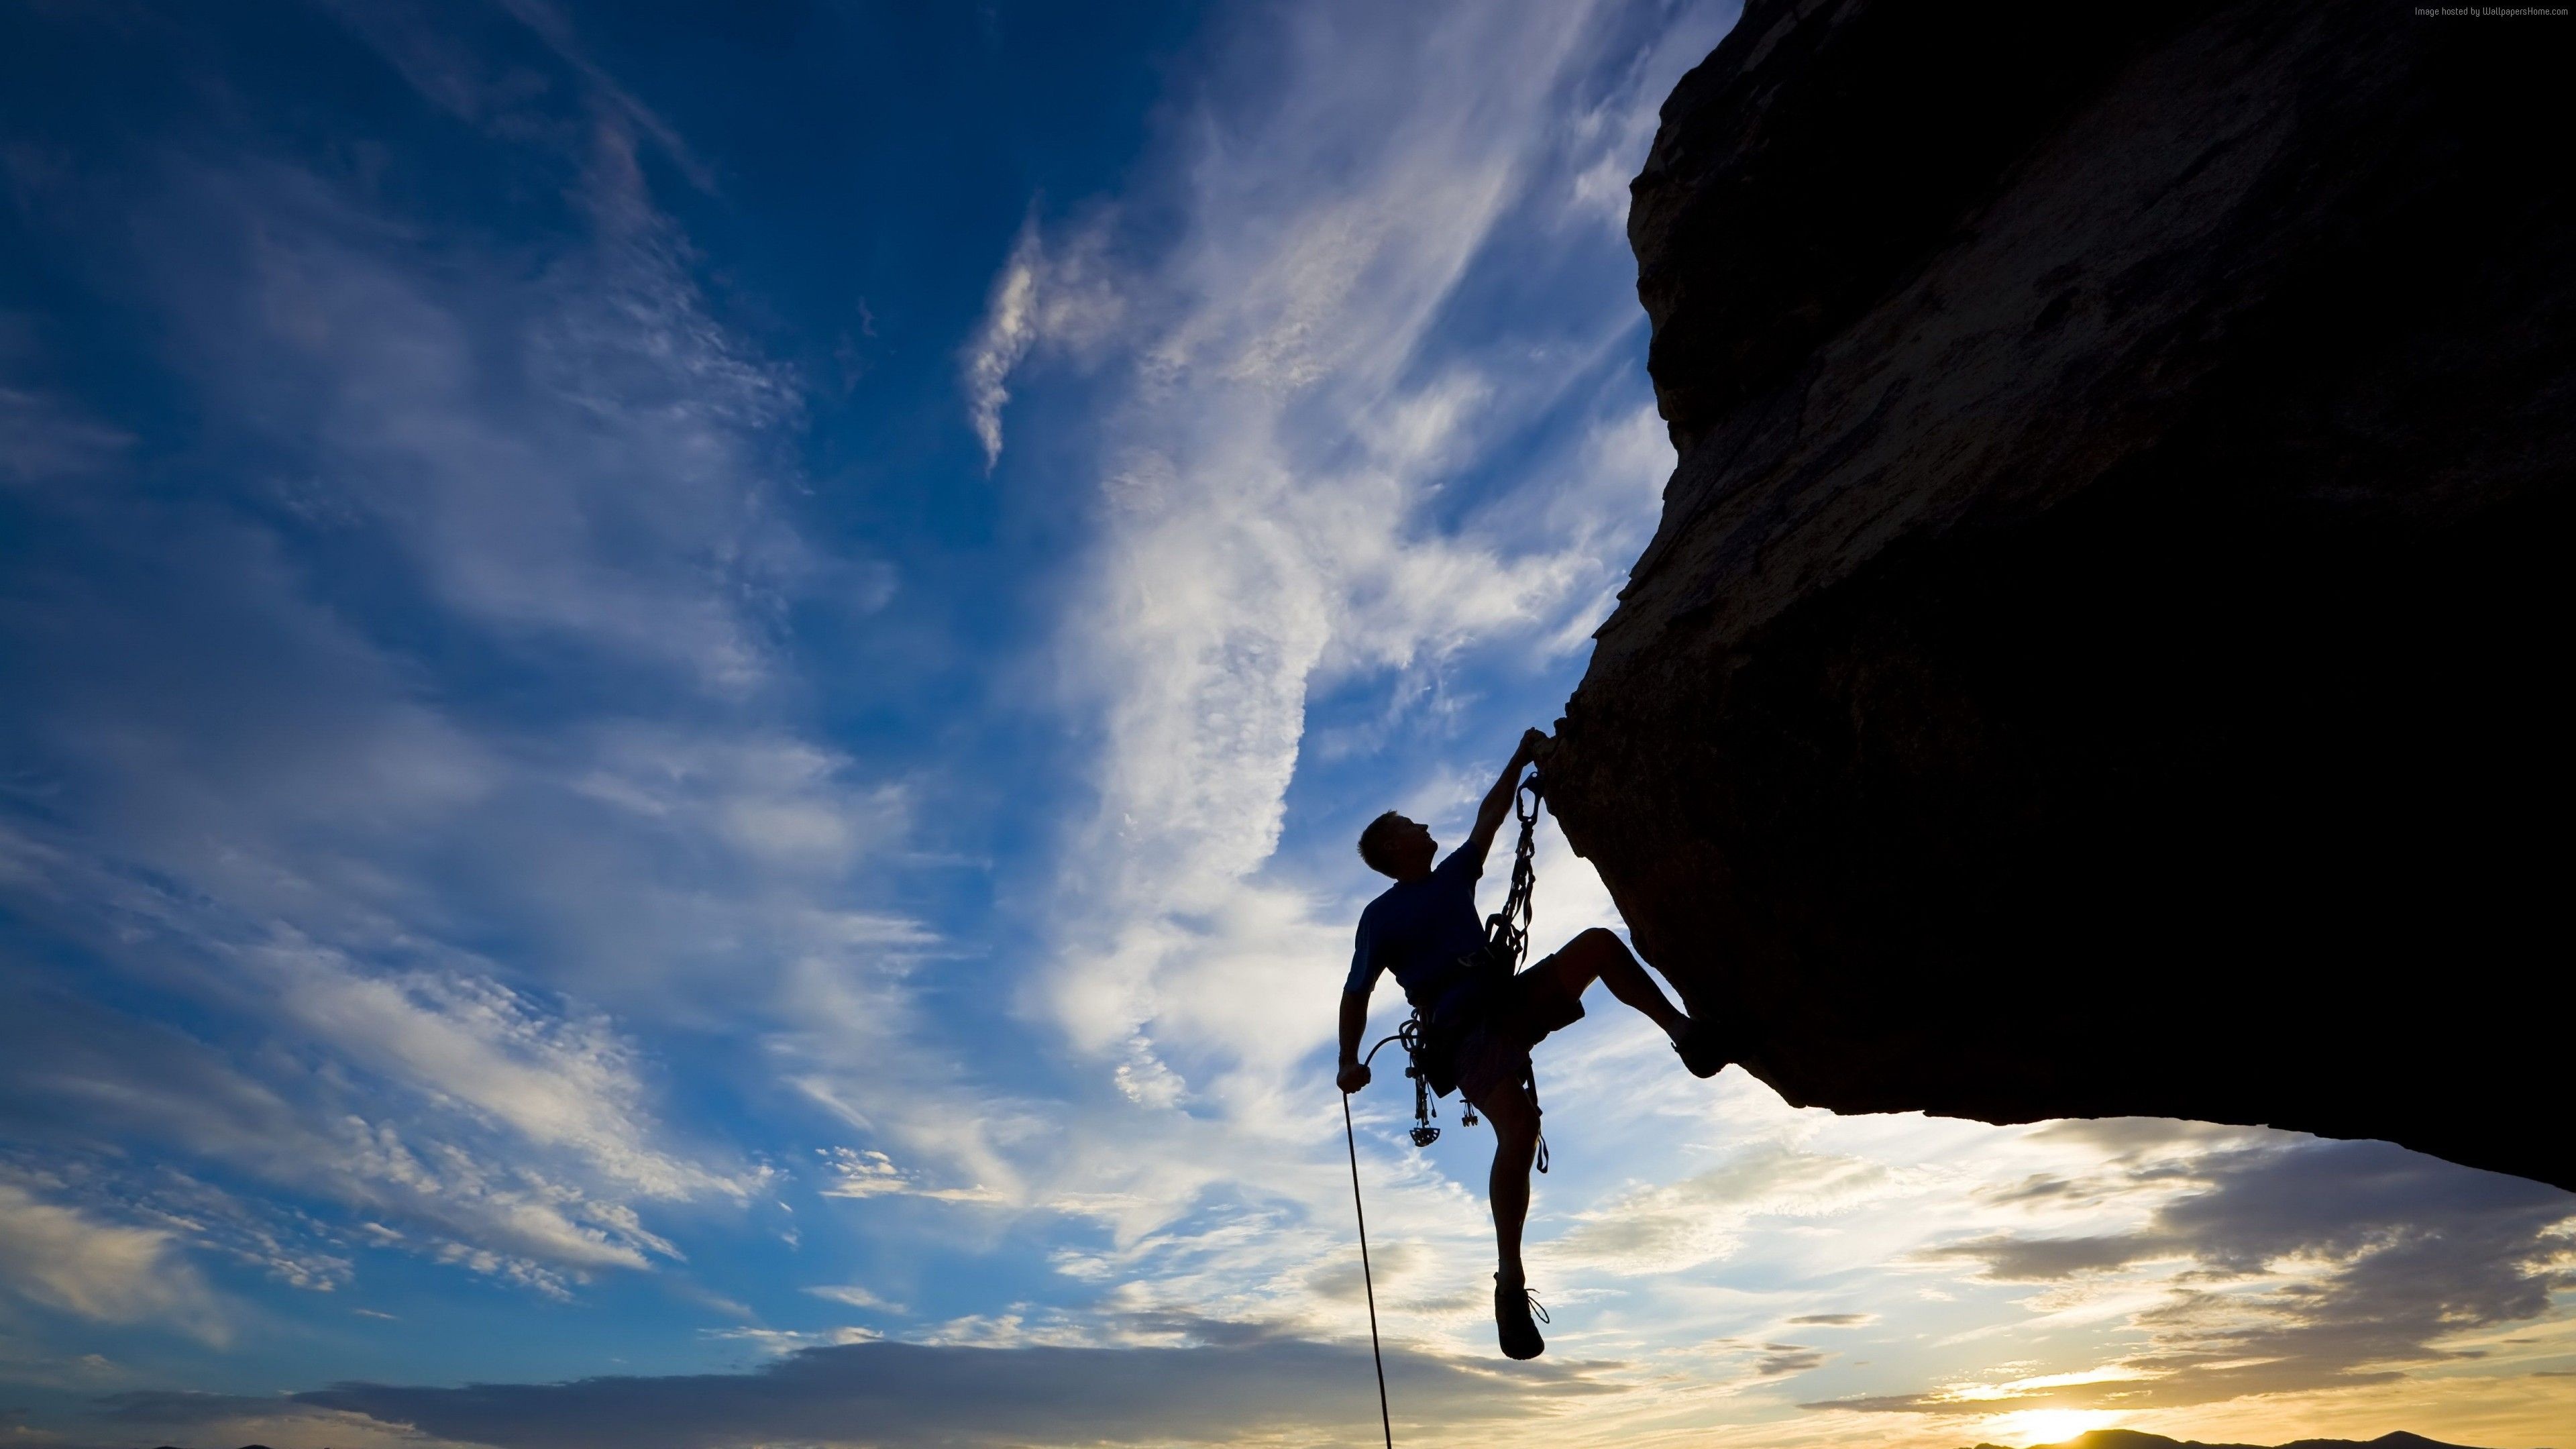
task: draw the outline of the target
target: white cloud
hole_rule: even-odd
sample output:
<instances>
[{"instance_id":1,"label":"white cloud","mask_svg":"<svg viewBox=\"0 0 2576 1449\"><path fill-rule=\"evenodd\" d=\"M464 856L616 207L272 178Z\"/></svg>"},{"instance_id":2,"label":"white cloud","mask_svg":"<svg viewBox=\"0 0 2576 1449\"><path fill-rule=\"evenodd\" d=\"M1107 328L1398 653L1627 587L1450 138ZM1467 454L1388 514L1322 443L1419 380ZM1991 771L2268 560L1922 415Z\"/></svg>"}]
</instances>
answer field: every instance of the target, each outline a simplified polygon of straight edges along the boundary
<instances>
[{"instance_id":1,"label":"white cloud","mask_svg":"<svg viewBox=\"0 0 2576 1449\"><path fill-rule=\"evenodd\" d=\"M160 1229L111 1223L38 1196L12 1181L0 1180L0 1285L22 1299L88 1319L118 1323L153 1322L183 1330L219 1345L228 1331L201 1276L179 1255L173 1235Z\"/></svg>"},{"instance_id":2,"label":"white cloud","mask_svg":"<svg viewBox=\"0 0 2576 1449\"><path fill-rule=\"evenodd\" d=\"M167 1228L301 1286L326 1289L349 1277L352 1244L416 1253L554 1293L599 1270L639 1270L674 1251L624 1201L636 1188L595 1174L583 1160L513 1140L439 1102L371 1092L334 1071L307 1079L293 1095L258 1081L176 1033L140 1032L106 1019L50 1020L41 1009L8 1034L12 1068L0 1081L14 1107L45 1115L49 1136L68 1152L85 1152L94 1136L152 1145L156 1154L212 1164L273 1193L328 1204L362 1216L346 1238L285 1205L257 1204L178 1178L126 1169L116 1157L90 1158L121 1195L137 1201Z\"/></svg>"},{"instance_id":3,"label":"white cloud","mask_svg":"<svg viewBox=\"0 0 2576 1449\"><path fill-rule=\"evenodd\" d=\"M1086 357L1102 346L1123 316L1124 298L1106 263L1108 218L1097 216L1048 247L1033 219L1024 225L991 289L984 318L964 354L963 377L970 422L983 449L988 470L998 462L1003 446L1002 413L1010 398L1008 380L1037 347L1048 346Z\"/></svg>"},{"instance_id":4,"label":"white cloud","mask_svg":"<svg viewBox=\"0 0 2576 1449\"><path fill-rule=\"evenodd\" d=\"M1727 4L1679 13L1633 51L1616 82L1602 86L1595 101L1572 114L1571 127L1577 154L1589 156L1570 167L1570 212L1594 217L1624 232L1629 204L1629 183L1637 173L1659 123L1661 107L1681 73L1701 60L1736 22L1741 5Z\"/></svg>"},{"instance_id":5,"label":"white cloud","mask_svg":"<svg viewBox=\"0 0 2576 1449\"><path fill-rule=\"evenodd\" d=\"M1034 226L1025 227L994 286L983 327L968 352L964 373L972 424L984 450L988 468L997 463L1002 449L1001 413L1010 396L1004 384L1036 340L1037 236Z\"/></svg>"},{"instance_id":6,"label":"white cloud","mask_svg":"<svg viewBox=\"0 0 2576 1449\"><path fill-rule=\"evenodd\" d=\"M903 1305L888 1301L859 1285L817 1285L802 1290L811 1295L858 1308L900 1314L908 1311Z\"/></svg>"},{"instance_id":7,"label":"white cloud","mask_svg":"<svg viewBox=\"0 0 2576 1449\"><path fill-rule=\"evenodd\" d=\"M712 691L738 695L775 675L769 612L820 567L785 516L783 451L774 438L802 415L793 378L742 349L707 313L673 229L651 207L622 132L598 126L577 195L595 225L584 242L560 246L537 267L463 250L439 255L312 175L284 166L243 165L188 175L153 207L163 223L224 236L241 269L213 287L200 262L161 262L190 365L210 398L300 462L277 486L283 502L317 524L373 532L399 550L443 605L527 648L565 642L675 669Z\"/></svg>"},{"instance_id":8,"label":"white cloud","mask_svg":"<svg viewBox=\"0 0 2576 1449\"><path fill-rule=\"evenodd\" d=\"M656 1149L629 1047L599 1018L553 1016L496 981L430 971L388 975L365 972L337 953L292 939L247 952L250 963L273 978L287 1016L367 1067L498 1124L534 1146L573 1152L609 1182L649 1198L684 1198L713 1192L743 1199L749 1186ZM625 1238L667 1256L674 1250L634 1225L621 1223Z\"/></svg>"},{"instance_id":9,"label":"white cloud","mask_svg":"<svg viewBox=\"0 0 2576 1449\"><path fill-rule=\"evenodd\" d=\"M760 867L832 877L846 871L863 855L892 849L912 833L912 804L900 783L857 784L854 763L847 755L792 736L708 736L630 722L605 731L588 771L571 783L575 790L684 834L722 840ZM889 924L907 941L922 942L919 927Z\"/></svg>"},{"instance_id":10,"label":"white cloud","mask_svg":"<svg viewBox=\"0 0 2576 1449\"><path fill-rule=\"evenodd\" d=\"M816 1149L828 1177L820 1191L824 1196L857 1199L893 1195L913 1196L938 1201L969 1203L991 1203L1003 1201L1001 1194L980 1185L938 1187L924 1185L910 1174L897 1167L887 1155L879 1151L844 1148Z\"/></svg>"},{"instance_id":11,"label":"white cloud","mask_svg":"<svg viewBox=\"0 0 2576 1449\"><path fill-rule=\"evenodd\" d=\"M747 1342L772 1355L785 1354L816 1345L845 1345L880 1340L883 1335L874 1330L859 1326L845 1326L825 1332L802 1331L749 1327L703 1330L701 1336L709 1339Z\"/></svg>"},{"instance_id":12,"label":"white cloud","mask_svg":"<svg viewBox=\"0 0 2576 1449\"><path fill-rule=\"evenodd\" d=\"M1551 1260L1587 1265L1622 1275L1666 1273L1699 1267L1733 1254L1747 1219L1758 1217L1820 1217L1852 1210L1891 1192L1894 1176L1883 1162L1802 1153L1776 1143L1750 1148L1726 1163L1682 1181L1621 1194L1576 1214L1576 1226L1550 1247Z\"/></svg>"}]
</instances>

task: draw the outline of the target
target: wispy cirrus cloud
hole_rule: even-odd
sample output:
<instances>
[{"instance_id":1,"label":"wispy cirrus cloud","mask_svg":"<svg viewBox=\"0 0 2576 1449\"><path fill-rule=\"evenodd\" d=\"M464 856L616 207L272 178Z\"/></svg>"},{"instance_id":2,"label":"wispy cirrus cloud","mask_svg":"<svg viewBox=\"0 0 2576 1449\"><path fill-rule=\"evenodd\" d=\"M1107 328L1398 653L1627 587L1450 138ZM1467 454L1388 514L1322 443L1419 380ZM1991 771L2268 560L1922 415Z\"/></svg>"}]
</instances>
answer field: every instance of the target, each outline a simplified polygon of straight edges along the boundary
<instances>
[{"instance_id":1,"label":"wispy cirrus cloud","mask_svg":"<svg viewBox=\"0 0 2576 1449\"><path fill-rule=\"evenodd\" d=\"M751 1174L730 1178L662 1149L654 1123L610 1116L619 1088L593 1102L586 1067L555 1076L543 1053L509 1038L532 1027L515 1007L496 1037L474 1035L494 1024L471 1016L429 1020L429 1048L456 1051L458 1075L390 1079L359 1067L367 1041L278 1042L241 1064L169 1027L139 1025L94 1008L42 995L13 999L0 1092L25 1121L46 1124L21 1134L86 1164L93 1193L150 1207L164 1221L191 1225L181 1240L248 1257L244 1242L263 1246L267 1266L298 1286L327 1287L346 1277L349 1255L372 1249L401 1249L559 1293L581 1277L673 1257L672 1245L643 1226L635 1204L745 1191ZM207 1187L125 1162L117 1146L136 1142L260 1188L267 1205L219 1194L231 1230L209 1220ZM346 1064L316 1080L304 1066L317 1057ZM328 1224L286 1205L296 1201L332 1215ZM399 991L389 983L350 981L360 991ZM423 1032L417 1019L392 1023L398 1031ZM496 1079L469 1075L485 1065L500 1066Z\"/></svg>"},{"instance_id":2,"label":"wispy cirrus cloud","mask_svg":"<svg viewBox=\"0 0 2576 1449\"><path fill-rule=\"evenodd\" d=\"M1665 1273L1702 1266L1734 1252L1742 1225L1750 1218L1821 1218L1851 1211L1900 1189L1904 1176L1881 1162L1800 1151L1777 1141L1751 1147L1724 1164L1681 1181L1623 1194L1577 1214L1574 1225L1555 1245L1551 1256L1621 1274Z\"/></svg>"},{"instance_id":3,"label":"wispy cirrus cloud","mask_svg":"<svg viewBox=\"0 0 2576 1449\"><path fill-rule=\"evenodd\" d=\"M814 565L775 497L779 457L762 441L802 406L791 378L739 349L704 312L675 234L649 205L625 142L602 132L582 191L594 233L535 272L448 250L364 210L308 173L281 166L240 166L179 176L167 205L235 241L233 286L211 288L195 266L172 278L171 306L198 329L191 355L209 392L294 454L312 481L285 484L285 502L316 524L368 529L409 557L439 602L476 623L540 645L550 639L675 668L711 690L752 689L775 667L764 613Z\"/></svg>"},{"instance_id":4,"label":"wispy cirrus cloud","mask_svg":"<svg viewBox=\"0 0 2576 1449\"><path fill-rule=\"evenodd\" d=\"M907 1311L903 1305L889 1302L862 1286L849 1284L808 1286L804 1291L811 1295L848 1306L875 1311L899 1314Z\"/></svg>"},{"instance_id":5,"label":"wispy cirrus cloud","mask_svg":"<svg viewBox=\"0 0 2576 1449\"><path fill-rule=\"evenodd\" d=\"M650 145L699 190L713 189L714 175L677 130L593 59L564 9L545 0L497 0L487 12L465 11L408 0L332 0L328 7L340 24L371 46L424 97L461 120L498 137L522 143L537 142L556 153L578 152L603 125L629 145ZM492 44L496 31L513 41L535 40L574 85L558 89L554 77L535 70L512 53L522 47ZM576 108L561 105L562 89L579 98Z\"/></svg>"},{"instance_id":6,"label":"wispy cirrus cloud","mask_svg":"<svg viewBox=\"0 0 2576 1449\"><path fill-rule=\"evenodd\" d=\"M685 1255L653 1214L742 1209L769 1169L673 1123L646 1029L721 995L747 1009L727 1029L752 1032L816 978L857 979L934 941L916 919L855 897L852 880L910 836L912 796L776 706L794 688L779 612L814 590L858 586L860 613L884 600L880 567L813 549L796 521L799 385L715 318L676 226L655 207L638 152L684 158L675 136L587 63L551 10L520 14L570 80L557 86L475 38L366 6L349 16L430 96L563 188L556 232L510 248L426 229L349 175L263 151L177 148L107 191L60 167L45 178L48 221L70 230L104 207L138 210L189 248L137 247L103 284L154 318L165 364L214 422L193 448L253 465L157 488L132 475L139 436L12 387L8 426L53 438L47 469L82 468L82 487L20 493L34 546L0 621L16 698L5 719L14 770L0 790L0 880L18 942L47 967L15 984L5 1091L32 1137L95 1168L98 1188L178 1214L179 1187L119 1164L120 1145L143 1140L222 1184L286 1264L401 1249L561 1294L591 1275L675 1264ZM136 996L90 1001L89 971ZM216 1246L179 1232L173 1253Z\"/></svg>"},{"instance_id":7,"label":"wispy cirrus cloud","mask_svg":"<svg viewBox=\"0 0 2576 1449\"><path fill-rule=\"evenodd\" d=\"M923 1184L880 1151L839 1148L817 1150L829 1175L821 1191L823 1196L853 1199L898 1195L961 1203L1000 1203L1006 1200L1001 1193L980 1185L942 1187Z\"/></svg>"},{"instance_id":8,"label":"wispy cirrus cloud","mask_svg":"<svg viewBox=\"0 0 2576 1449\"><path fill-rule=\"evenodd\" d=\"M963 357L963 380L971 425L983 449L988 470L998 463L1003 448L1002 415L1010 397L1008 385L1012 373L1040 349L1089 362L1108 346L1124 317L1126 300L1109 254L1111 217L1097 214L1063 234L1051 237L1041 233L1033 217L1024 225L992 287L985 314Z\"/></svg>"}]
</instances>

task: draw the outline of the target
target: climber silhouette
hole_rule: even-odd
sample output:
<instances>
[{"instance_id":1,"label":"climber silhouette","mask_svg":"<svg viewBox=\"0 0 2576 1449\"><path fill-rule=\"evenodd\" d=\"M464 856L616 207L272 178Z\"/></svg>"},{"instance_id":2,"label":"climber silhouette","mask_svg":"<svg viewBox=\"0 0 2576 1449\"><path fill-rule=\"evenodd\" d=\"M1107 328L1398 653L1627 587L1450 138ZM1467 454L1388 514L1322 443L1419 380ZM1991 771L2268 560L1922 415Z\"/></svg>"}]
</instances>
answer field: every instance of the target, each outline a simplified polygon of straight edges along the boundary
<instances>
[{"instance_id":1,"label":"climber silhouette","mask_svg":"<svg viewBox=\"0 0 2576 1449\"><path fill-rule=\"evenodd\" d=\"M1691 1073L1711 1077L1726 1063L1714 1033L1695 1023L1670 1001L1619 937L1604 928L1585 929L1557 952L1514 976L1492 966L1473 895L1496 832L1513 805L1523 772L1550 740L1532 728L1481 804L1467 839L1435 867L1437 844L1426 827L1390 810L1372 820L1358 838L1364 862L1396 881L1365 908L1357 926L1354 956L1339 1010L1339 1087L1348 1094L1367 1086L1372 1074L1359 1055L1371 993L1380 972L1391 972L1426 1023L1425 1065L1436 1085L1452 1082L1492 1125L1498 1140L1488 1184L1498 1243L1495 1310L1501 1350L1514 1360L1536 1357L1545 1346L1533 1320L1521 1249L1541 1117L1531 1084L1531 1047L1584 1015L1581 995L1596 980L1664 1030Z\"/></svg>"}]
</instances>

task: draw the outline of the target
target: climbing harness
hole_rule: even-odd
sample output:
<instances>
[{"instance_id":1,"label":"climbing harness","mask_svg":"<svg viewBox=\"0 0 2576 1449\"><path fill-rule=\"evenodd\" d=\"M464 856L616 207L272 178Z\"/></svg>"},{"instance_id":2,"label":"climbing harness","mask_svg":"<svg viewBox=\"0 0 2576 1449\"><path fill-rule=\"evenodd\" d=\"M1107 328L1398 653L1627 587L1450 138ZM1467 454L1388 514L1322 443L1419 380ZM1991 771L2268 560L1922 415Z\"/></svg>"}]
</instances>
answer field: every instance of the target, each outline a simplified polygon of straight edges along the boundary
<instances>
[{"instance_id":1,"label":"climbing harness","mask_svg":"<svg viewBox=\"0 0 2576 1449\"><path fill-rule=\"evenodd\" d=\"M1534 886L1534 834L1541 797L1534 777L1522 783L1513 803L1520 828L1509 890L1503 908L1485 921L1487 941L1478 970L1498 970L1505 977L1516 974L1525 960ZM1426 1058L1430 1049L1425 1019L1418 1006L1397 1032L1374 1043L1360 1061L1364 1069L1388 1042L1401 1042L1410 1060L1405 1075L1414 1082L1416 1124L1409 1134L1416 1148L1428 1148L1441 1134L1431 1121L1437 1112ZM1392 1449L1391 1417L1387 1396L1352 1119L1347 1092L1342 1098L1367 1301L1386 1449ZM1547 1173L1549 1159L1543 1131L1536 1143L1535 1171ZM1461 1125L1472 1126L1478 1122L1473 1106L1461 1096ZM1536 1106L1534 1070L1523 1079ZM1541 1321L1549 1321L1533 1296L1530 1306Z\"/></svg>"}]
</instances>

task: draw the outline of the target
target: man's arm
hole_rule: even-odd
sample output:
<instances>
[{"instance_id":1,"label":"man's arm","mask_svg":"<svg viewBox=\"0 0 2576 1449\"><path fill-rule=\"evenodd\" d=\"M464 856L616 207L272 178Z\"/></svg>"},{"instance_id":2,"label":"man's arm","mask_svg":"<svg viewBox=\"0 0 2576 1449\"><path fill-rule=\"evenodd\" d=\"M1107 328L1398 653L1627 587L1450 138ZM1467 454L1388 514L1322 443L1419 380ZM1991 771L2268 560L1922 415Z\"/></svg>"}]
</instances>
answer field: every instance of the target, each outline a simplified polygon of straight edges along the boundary
<instances>
[{"instance_id":1,"label":"man's arm","mask_svg":"<svg viewBox=\"0 0 2576 1449\"><path fill-rule=\"evenodd\" d=\"M1481 804L1473 827L1460 849L1481 867L1488 854L1495 835L1504 819L1510 815L1523 771L1550 740L1542 731L1533 728L1526 731L1513 756Z\"/></svg>"},{"instance_id":2,"label":"man's arm","mask_svg":"<svg viewBox=\"0 0 2576 1449\"><path fill-rule=\"evenodd\" d=\"M1370 1070L1359 1059L1359 1047L1366 1028L1369 992L1346 989L1342 996L1339 1012L1340 1051L1337 1083L1346 1094L1358 1091L1370 1082Z\"/></svg>"}]
</instances>

